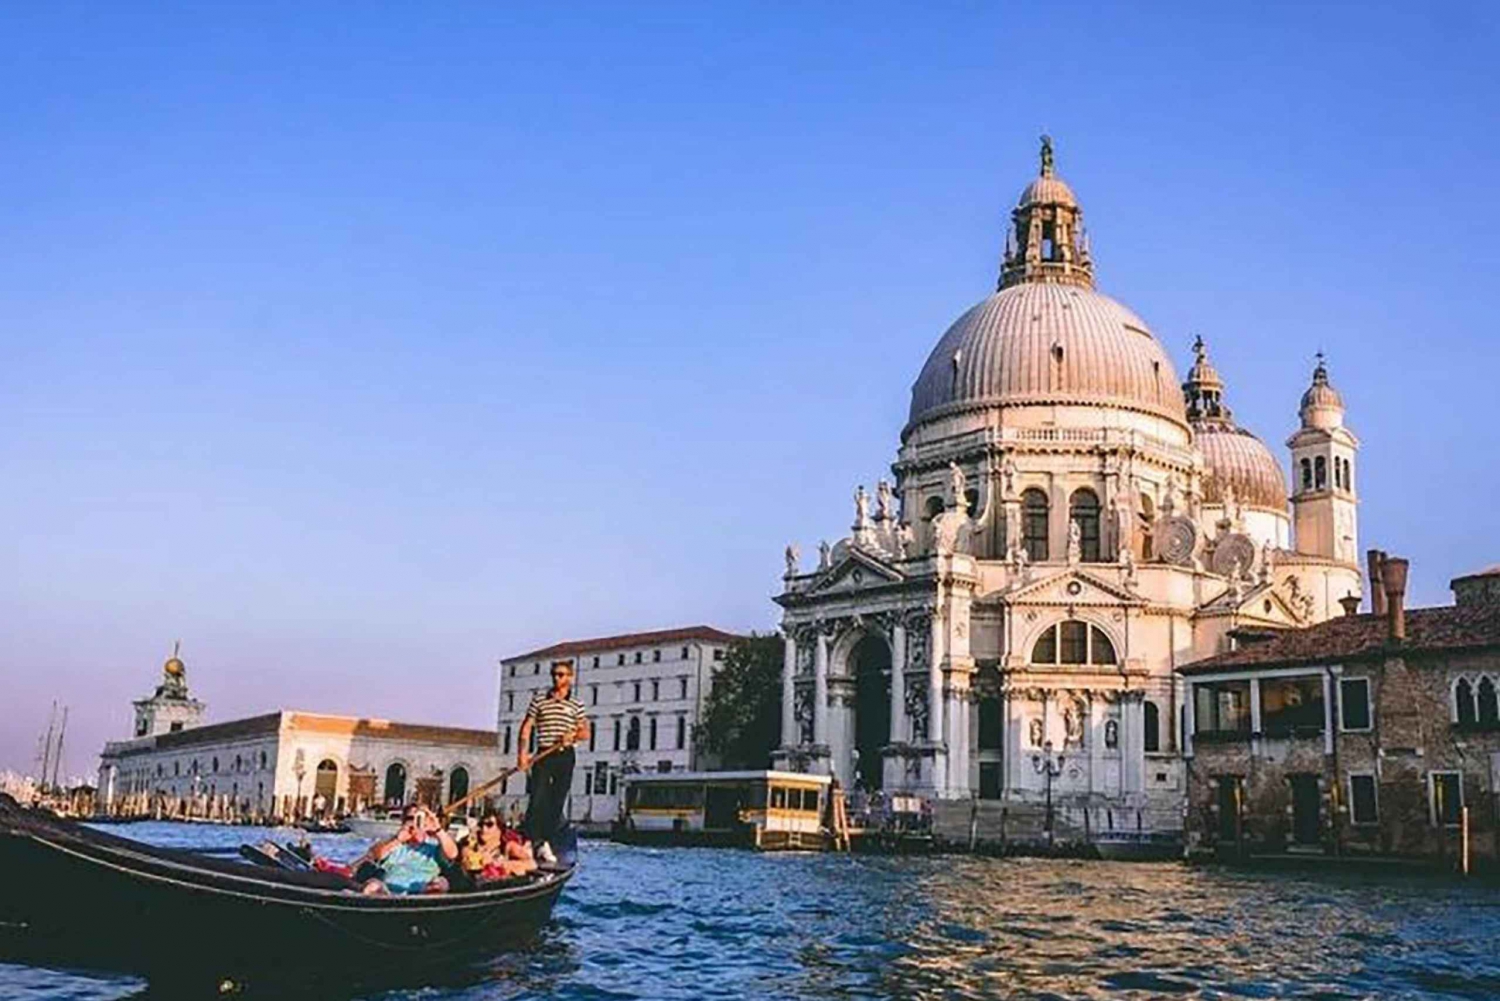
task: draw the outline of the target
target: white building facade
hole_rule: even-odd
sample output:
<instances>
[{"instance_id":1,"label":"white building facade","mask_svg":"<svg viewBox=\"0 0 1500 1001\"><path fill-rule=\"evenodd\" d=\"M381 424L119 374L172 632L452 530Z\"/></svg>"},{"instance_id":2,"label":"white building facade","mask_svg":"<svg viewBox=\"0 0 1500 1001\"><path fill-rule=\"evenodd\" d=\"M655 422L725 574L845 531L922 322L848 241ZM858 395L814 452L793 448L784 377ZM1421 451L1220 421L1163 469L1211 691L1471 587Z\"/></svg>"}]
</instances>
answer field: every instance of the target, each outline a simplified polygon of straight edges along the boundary
<instances>
[{"instance_id":1,"label":"white building facade","mask_svg":"<svg viewBox=\"0 0 1500 1001\"><path fill-rule=\"evenodd\" d=\"M570 820L585 825L606 825L618 816L620 775L631 773L693 770L696 765L693 737L716 670L736 635L707 626L691 627L564 642L503 659L499 666L497 726L501 753L508 762L515 758L521 724L532 696L551 687L550 668L554 662L569 662L575 669L574 695L586 708L591 727L591 738L577 748L575 773L567 810ZM525 809L525 780L518 775L502 790L501 801L513 813Z\"/></svg>"},{"instance_id":2,"label":"white building facade","mask_svg":"<svg viewBox=\"0 0 1500 1001\"><path fill-rule=\"evenodd\" d=\"M932 798L1061 803L1101 830L1121 817L1145 827L1179 826L1184 792L1181 751L1183 693L1175 665L1225 650L1246 632L1303 627L1341 613L1340 601L1362 594L1356 534L1356 438L1343 424L1344 408L1320 357L1289 443L1297 472L1289 498L1282 467L1259 438L1236 424L1201 339L1188 378L1180 383L1171 359L1139 316L1095 290L1094 265L1078 199L1054 171L1050 141L1044 140L1041 169L1012 212L997 291L961 316L940 339L916 380L892 475L870 494L858 487L849 536L822 545L811 571L789 545L781 594L784 663L780 767L836 775L845 786L917 793Z\"/></svg>"},{"instance_id":3,"label":"white building facade","mask_svg":"<svg viewBox=\"0 0 1500 1001\"><path fill-rule=\"evenodd\" d=\"M190 816L238 819L338 816L381 804L402 804L418 800L434 804L452 802L501 769L495 732L286 710L220 723L203 723L204 705L188 696L185 665L174 655L163 668L163 682L152 698L136 702L136 735L133 739L108 743L101 755L96 803L100 813L118 816Z\"/></svg>"}]
</instances>

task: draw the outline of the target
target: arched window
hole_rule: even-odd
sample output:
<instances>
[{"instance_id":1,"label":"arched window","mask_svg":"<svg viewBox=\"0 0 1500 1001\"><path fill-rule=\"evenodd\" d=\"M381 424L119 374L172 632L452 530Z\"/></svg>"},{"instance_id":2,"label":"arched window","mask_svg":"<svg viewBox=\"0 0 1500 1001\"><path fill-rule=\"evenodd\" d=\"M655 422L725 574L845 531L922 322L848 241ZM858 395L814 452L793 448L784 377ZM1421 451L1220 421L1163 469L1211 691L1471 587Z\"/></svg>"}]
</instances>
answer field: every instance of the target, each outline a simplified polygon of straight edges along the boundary
<instances>
[{"instance_id":1,"label":"arched window","mask_svg":"<svg viewBox=\"0 0 1500 1001\"><path fill-rule=\"evenodd\" d=\"M1325 456L1316 456L1314 460L1314 484L1315 488L1320 490L1325 488L1327 484L1327 472Z\"/></svg>"},{"instance_id":2,"label":"arched window","mask_svg":"<svg viewBox=\"0 0 1500 1001\"><path fill-rule=\"evenodd\" d=\"M1470 682L1466 679L1460 679L1456 684L1454 689L1455 711L1456 722L1461 726L1472 726L1476 721L1476 709L1473 688Z\"/></svg>"},{"instance_id":3,"label":"arched window","mask_svg":"<svg viewBox=\"0 0 1500 1001\"><path fill-rule=\"evenodd\" d=\"M649 721L649 750L657 750L658 722L657 717L652 716Z\"/></svg>"},{"instance_id":4,"label":"arched window","mask_svg":"<svg viewBox=\"0 0 1500 1001\"><path fill-rule=\"evenodd\" d=\"M1101 543L1100 532L1100 507L1097 495L1089 488L1079 488L1071 497L1069 515L1071 520L1078 524L1080 532L1080 557L1083 562L1098 562L1100 558Z\"/></svg>"},{"instance_id":5,"label":"arched window","mask_svg":"<svg viewBox=\"0 0 1500 1001\"><path fill-rule=\"evenodd\" d=\"M1353 491L1352 474L1352 462L1347 458L1343 460L1344 470L1344 489L1348 491Z\"/></svg>"},{"instance_id":6,"label":"arched window","mask_svg":"<svg viewBox=\"0 0 1500 1001\"><path fill-rule=\"evenodd\" d=\"M1301 483L1302 490L1309 490L1312 486L1312 469L1310 460L1307 458L1300 459Z\"/></svg>"},{"instance_id":7,"label":"arched window","mask_svg":"<svg viewBox=\"0 0 1500 1001\"><path fill-rule=\"evenodd\" d=\"M641 725L639 716L632 716L629 720L626 737L626 751L638 751L640 748L641 734Z\"/></svg>"},{"instance_id":8,"label":"arched window","mask_svg":"<svg viewBox=\"0 0 1500 1001\"><path fill-rule=\"evenodd\" d=\"M1049 560L1048 531L1049 505L1045 492L1035 488L1025 490L1022 496L1022 543L1028 558L1033 563Z\"/></svg>"},{"instance_id":9,"label":"arched window","mask_svg":"<svg viewBox=\"0 0 1500 1001\"><path fill-rule=\"evenodd\" d=\"M1160 713L1156 704L1147 700L1143 705L1143 748L1145 752L1152 753L1159 752L1161 743L1160 724Z\"/></svg>"},{"instance_id":10,"label":"arched window","mask_svg":"<svg viewBox=\"0 0 1500 1001\"><path fill-rule=\"evenodd\" d=\"M457 766L449 773L449 791L448 802L452 803L468 795L470 780L468 770L462 766Z\"/></svg>"},{"instance_id":11,"label":"arched window","mask_svg":"<svg viewBox=\"0 0 1500 1001\"><path fill-rule=\"evenodd\" d=\"M1493 727L1500 723L1500 702L1497 702L1497 692L1494 680L1487 676L1480 680L1477 691L1477 720L1480 725Z\"/></svg>"},{"instance_id":12,"label":"arched window","mask_svg":"<svg viewBox=\"0 0 1500 1001\"><path fill-rule=\"evenodd\" d=\"M324 810L333 810L338 778L338 767L336 762L330 759L323 759L316 767L314 786L314 796L322 796L324 800Z\"/></svg>"},{"instance_id":13,"label":"arched window","mask_svg":"<svg viewBox=\"0 0 1500 1001\"><path fill-rule=\"evenodd\" d=\"M507 725L504 730L503 737L502 753L507 754L511 753L512 733L511 727Z\"/></svg>"},{"instance_id":14,"label":"arched window","mask_svg":"<svg viewBox=\"0 0 1500 1001\"><path fill-rule=\"evenodd\" d=\"M1113 665L1117 663L1116 651L1108 636L1099 628L1078 620L1065 620L1047 628L1038 637L1033 646L1031 662L1037 664L1094 665Z\"/></svg>"},{"instance_id":15,"label":"arched window","mask_svg":"<svg viewBox=\"0 0 1500 1001\"><path fill-rule=\"evenodd\" d=\"M406 794L406 769L400 762L394 762L386 768L383 795L386 803L392 805L400 805L405 802Z\"/></svg>"},{"instance_id":16,"label":"arched window","mask_svg":"<svg viewBox=\"0 0 1500 1001\"><path fill-rule=\"evenodd\" d=\"M1113 665L1117 663L1116 653L1112 643L1106 634L1097 627L1090 627L1091 644L1090 657L1090 664Z\"/></svg>"},{"instance_id":17,"label":"arched window","mask_svg":"<svg viewBox=\"0 0 1500 1001\"><path fill-rule=\"evenodd\" d=\"M946 505L943 497L938 494L928 498L925 504L925 517L929 521L936 517L944 511Z\"/></svg>"},{"instance_id":18,"label":"arched window","mask_svg":"<svg viewBox=\"0 0 1500 1001\"><path fill-rule=\"evenodd\" d=\"M1139 541L1138 556L1141 562L1150 562L1154 557L1154 535L1155 513L1154 504L1148 495L1141 494L1137 527Z\"/></svg>"},{"instance_id":19,"label":"arched window","mask_svg":"<svg viewBox=\"0 0 1500 1001\"><path fill-rule=\"evenodd\" d=\"M1032 663L1043 664L1055 664L1057 660L1056 633L1055 627L1050 627L1041 634L1034 645L1031 658Z\"/></svg>"}]
</instances>

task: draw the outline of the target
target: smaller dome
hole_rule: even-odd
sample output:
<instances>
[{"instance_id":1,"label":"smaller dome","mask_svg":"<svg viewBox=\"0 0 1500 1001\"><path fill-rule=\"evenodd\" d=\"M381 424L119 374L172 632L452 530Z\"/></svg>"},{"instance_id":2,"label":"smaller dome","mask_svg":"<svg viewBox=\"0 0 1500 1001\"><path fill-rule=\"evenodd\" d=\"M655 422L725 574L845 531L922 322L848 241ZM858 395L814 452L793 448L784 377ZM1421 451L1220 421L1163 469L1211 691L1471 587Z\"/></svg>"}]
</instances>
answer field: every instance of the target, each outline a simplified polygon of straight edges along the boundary
<instances>
[{"instance_id":1,"label":"smaller dome","mask_svg":"<svg viewBox=\"0 0 1500 1001\"><path fill-rule=\"evenodd\" d=\"M1195 441L1203 456L1208 473L1203 482L1203 503L1208 504L1223 504L1225 484L1232 488L1236 502L1241 505L1284 513L1287 508L1287 489L1283 470L1264 443L1251 432L1228 423L1213 422L1194 424Z\"/></svg>"},{"instance_id":2,"label":"smaller dome","mask_svg":"<svg viewBox=\"0 0 1500 1001\"><path fill-rule=\"evenodd\" d=\"M1341 396L1329 382L1328 373L1323 355L1319 352L1311 384L1302 397L1299 414L1304 428L1332 428L1341 425L1345 407Z\"/></svg>"},{"instance_id":3,"label":"smaller dome","mask_svg":"<svg viewBox=\"0 0 1500 1001\"><path fill-rule=\"evenodd\" d=\"M1018 202L1018 207L1042 204L1059 204L1074 208L1078 207L1078 201L1070 186L1060 178L1049 174L1035 178L1023 191Z\"/></svg>"}]
</instances>

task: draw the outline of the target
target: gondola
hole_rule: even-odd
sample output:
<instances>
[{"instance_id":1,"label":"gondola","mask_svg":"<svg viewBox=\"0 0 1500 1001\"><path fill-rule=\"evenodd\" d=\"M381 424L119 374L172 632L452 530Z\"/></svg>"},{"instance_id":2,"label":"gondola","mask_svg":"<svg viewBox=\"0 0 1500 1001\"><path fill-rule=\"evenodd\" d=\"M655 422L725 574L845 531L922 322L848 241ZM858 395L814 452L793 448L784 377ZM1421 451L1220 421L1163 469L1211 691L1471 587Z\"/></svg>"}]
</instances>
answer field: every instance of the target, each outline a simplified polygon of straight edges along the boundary
<instances>
[{"instance_id":1,"label":"gondola","mask_svg":"<svg viewBox=\"0 0 1500 1001\"><path fill-rule=\"evenodd\" d=\"M565 864L495 888L435 895L367 897L350 892L348 881L334 874L265 869L182 850L157 848L18 806L9 796L0 795L0 871L7 874L0 892L0 957L50 966L135 973L157 982L208 983L252 988L278 982L372 984L430 967L451 968L490 957L529 941L546 922L562 890L575 871L571 853L563 854Z\"/></svg>"}]
</instances>

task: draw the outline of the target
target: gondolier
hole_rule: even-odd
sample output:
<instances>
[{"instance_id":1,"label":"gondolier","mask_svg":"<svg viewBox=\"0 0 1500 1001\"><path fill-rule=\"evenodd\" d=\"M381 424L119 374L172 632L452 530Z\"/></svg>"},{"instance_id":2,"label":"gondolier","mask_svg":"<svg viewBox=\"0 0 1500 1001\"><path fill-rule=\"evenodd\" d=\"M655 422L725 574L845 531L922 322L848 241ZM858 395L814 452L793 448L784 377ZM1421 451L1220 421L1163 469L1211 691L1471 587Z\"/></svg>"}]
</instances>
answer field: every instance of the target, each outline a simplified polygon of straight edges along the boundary
<instances>
[{"instance_id":1,"label":"gondolier","mask_svg":"<svg viewBox=\"0 0 1500 1001\"><path fill-rule=\"evenodd\" d=\"M537 858L545 863L555 861L550 844L563 822L563 815L573 776L575 755L572 745L589 737L590 728L583 705L572 696L573 666L571 661L556 661L551 666L552 687L546 692L538 692L532 697L519 732L517 765L524 770L531 765L530 741L534 731L537 739L538 760L532 773L530 796L522 828L537 847Z\"/></svg>"}]
</instances>

